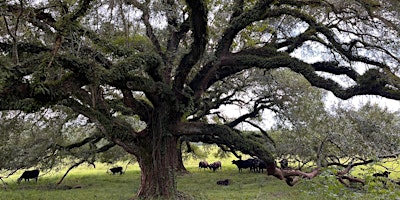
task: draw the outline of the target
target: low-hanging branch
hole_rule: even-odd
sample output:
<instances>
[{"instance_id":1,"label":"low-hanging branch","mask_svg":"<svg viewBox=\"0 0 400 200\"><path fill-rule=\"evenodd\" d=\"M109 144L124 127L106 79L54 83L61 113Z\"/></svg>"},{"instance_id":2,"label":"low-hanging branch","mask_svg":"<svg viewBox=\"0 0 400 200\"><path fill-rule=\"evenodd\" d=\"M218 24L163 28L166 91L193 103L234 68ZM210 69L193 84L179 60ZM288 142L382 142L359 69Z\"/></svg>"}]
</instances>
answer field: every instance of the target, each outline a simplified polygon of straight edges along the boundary
<instances>
[{"instance_id":1,"label":"low-hanging branch","mask_svg":"<svg viewBox=\"0 0 400 200\"><path fill-rule=\"evenodd\" d=\"M67 171L66 172L62 177L57 183L57 185L60 185L67 175L72 169L77 167L83 163L87 161L88 160L83 159L78 162L69 167Z\"/></svg>"},{"instance_id":2,"label":"low-hanging branch","mask_svg":"<svg viewBox=\"0 0 400 200\"><path fill-rule=\"evenodd\" d=\"M64 150L68 150L66 151L72 150L72 149L81 147L89 143L96 143L102 139L102 137L100 137L97 135L92 135L88 137L87 137L80 141L76 143L71 144L66 146L62 146L57 144L56 147L57 149Z\"/></svg>"},{"instance_id":3,"label":"low-hanging branch","mask_svg":"<svg viewBox=\"0 0 400 200\"><path fill-rule=\"evenodd\" d=\"M87 162L95 167L95 166L94 162L85 158L84 158L75 163L71 166L68 169L61 179L57 182L57 185L60 185L70 171L75 168L86 162ZM99 153L104 152L115 146L115 143L109 143L95 150L95 153Z\"/></svg>"}]
</instances>

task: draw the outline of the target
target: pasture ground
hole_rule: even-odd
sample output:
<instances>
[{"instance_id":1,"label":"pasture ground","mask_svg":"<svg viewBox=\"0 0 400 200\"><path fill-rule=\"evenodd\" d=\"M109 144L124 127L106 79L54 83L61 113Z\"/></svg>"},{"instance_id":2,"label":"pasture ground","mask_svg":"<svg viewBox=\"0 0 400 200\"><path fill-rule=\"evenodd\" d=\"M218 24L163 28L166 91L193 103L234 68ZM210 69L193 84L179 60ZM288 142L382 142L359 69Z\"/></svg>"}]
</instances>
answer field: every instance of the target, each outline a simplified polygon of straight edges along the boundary
<instances>
[{"instance_id":1,"label":"pasture ground","mask_svg":"<svg viewBox=\"0 0 400 200\"><path fill-rule=\"evenodd\" d=\"M344 187L332 176L326 175L310 180L304 180L299 184L293 187L287 186L285 182L276 179L276 178L259 173L252 173L247 169L240 174L235 166L231 164L231 159L222 159L222 171L213 172L209 170L201 170L197 168L199 160L190 160L184 164L191 173L177 178L178 189L196 200L291 200L350 199L396 199L400 200L400 186L392 184L388 184L387 189L380 186L380 182L374 183L367 187L365 186L360 189L349 189ZM106 170L114 166L112 165L97 164L96 168L84 165L74 169L67 176L59 187L55 186L66 170L61 170L57 172L43 172L39 179L38 184L33 181L19 184L16 183L16 180L22 172L5 179L8 184L6 189L0 187L0 200L11 200L113 200L126 200L134 196L138 188L140 181L140 171L137 164L129 165L126 173L122 175L111 175L106 173ZM217 180L230 179L232 183L228 186L221 186L216 184ZM397 179L396 174L391 174L391 178ZM118 165L125 167L124 162ZM215 161L210 158L210 162Z\"/></svg>"}]
</instances>

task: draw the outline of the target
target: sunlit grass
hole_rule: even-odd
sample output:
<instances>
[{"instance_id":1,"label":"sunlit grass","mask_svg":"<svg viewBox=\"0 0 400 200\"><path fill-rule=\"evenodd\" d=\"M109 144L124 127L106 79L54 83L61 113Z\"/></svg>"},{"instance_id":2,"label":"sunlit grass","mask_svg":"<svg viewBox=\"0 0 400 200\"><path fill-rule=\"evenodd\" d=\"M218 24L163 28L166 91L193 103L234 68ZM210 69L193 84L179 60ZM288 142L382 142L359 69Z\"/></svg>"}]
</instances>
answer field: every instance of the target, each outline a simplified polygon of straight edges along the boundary
<instances>
[{"instance_id":1,"label":"sunlit grass","mask_svg":"<svg viewBox=\"0 0 400 200\"><path fill-rule=\"evenodd\" d=\"M56 173L52 172L40 177L38 183L30 182L16 184L14 180L18 178L19 174L14 175L5 180L8 182L7 190L0 190L0 199L13 199L17 200L28 199L40 199L44 200L61 199L70 199L85 200L96 199L101 200L128 199L134 196L140 184L140 171L137 164L129 165L127 172L122 175L110 175L105 173L110 166L97 164L95 168L88 166L82 166L72 170L64 180L59 188L55 186L62 176L65 170ZM223 165L223 170L214 172L208 170L198 169L198 161L194 160L188 161L185 165L191 173L183 176L178 176L178 190L183 192L191 196L195 199L281 199L311 199L307 197L299 198L301 192L296 188L289 188L284 182L276 180L275 178L266 176L266 174L250 173L247 169L243 173L239 173L236 167L231 164L231 158L221 159ZM221 179L230 179L232 183L228 186L220 186L215 183ZM215 161L209 158L210 162Z\"/></svg>"},{"instance_id":2,"label":"sunlit grass","mask_svg":"<svg viewBox=\"0 0 400 200\"><path fill-rule=\"evenodd\" d=\"M295 188L289 188L284 182L279 181L275 178L266 176L266 174L253 173L246 170L240 174L237 169L237 168L231 165L223 167L222 171L213 172L205 170L200 170L196 168L191 169L191 174L179 178L178 185L179 190L192 195L196 199L264 199L310 199L308 198L295 198L302 192ZM223 180L225 179L230 179L230 185L226 186L222 186L215 184L219 180Z\"/></svg>"},{"instance_id":3,"label":"sunlit grass","mask_svg":"<svg viewBox=\"0 0 400 200\"><path fill-rule=\"evenodd\" d=\"M214 172L208 170L198 169L198 163L201 159L193 159L185 161L185 166L191 173L177 177L178 190L190 196L196 200L262 200L266 199L279 200L289 200L294 199L298 200L341 199L380 199L388 197L392 199L400 199L400 195L397 188L393 189L367 190L351 190L340 185L335 178L319 177L309 181L304 180L299 184L293 187L287 186L285 182L277 179L264 173L251 173L248 169L239 174L237 167L231 164L232 158L219 159L211 157L206 160L210 162L222 160L222 170ZM58 199L89 200L93 199L100 200L109 200L128 199L134 196L138 189L140 182L140 170L137 163L129 166L127 172L122 175L109 175L105 171L113 166L97 163L96 168L84 165L72 170L64 180L60 186L56 188L56 184L67 170L65 169L55 172L43 173L38 182L23 182L20 184L16 184L16 180L20 174L16 174L4 180L8 183L7 189L0 189L0 199L23 200L49 200ZM230 179L232 184L226 186L221 186L216 184L217 180ZM125 167L124 162L118 165Z\"/></svg>"},{"instance_id":4,"label":"sunlit grass","mask_svg":"<svg viewBox=\"0 0 400 200\"><path fill-rule=\"evenodd\" d=\"M4 180L8 183L7 190L0 190L0 199L30 199L34 200L37 199L49 200L56 199L84 199L88 200L93 199L127 199L133 196L139 185L140 172L138 169L137 164L129 167L124 175L110 175L106 173L106 170L111 167L105 165L97 164L95 168L88 166L82 166L72 170L64 180L60 186L56 186L57 183L65 173L66 169L58 172L43 172L39 179L38 184L33 181L29 182L22 181L21 184L16 184L16 179L18 178L19 174L14 175Z\"/></svg>"},{"instance_id":5,"label":"sunlit grass","mask_svg":"<svg viewBox=\"0 0 400 200\"><path fill-rule=\"evenodd\" d=\"M353 171L352 170L352 174L356 176L363 177L371 176L373 173L378 172L382 172L387 170L391 172L389 176L392 179L400 179L400 160L396 159L387 159L385 160L384 160L380 163L375 163L370 165L364 166L355 167Z\"/></svg>"}]
</instances>

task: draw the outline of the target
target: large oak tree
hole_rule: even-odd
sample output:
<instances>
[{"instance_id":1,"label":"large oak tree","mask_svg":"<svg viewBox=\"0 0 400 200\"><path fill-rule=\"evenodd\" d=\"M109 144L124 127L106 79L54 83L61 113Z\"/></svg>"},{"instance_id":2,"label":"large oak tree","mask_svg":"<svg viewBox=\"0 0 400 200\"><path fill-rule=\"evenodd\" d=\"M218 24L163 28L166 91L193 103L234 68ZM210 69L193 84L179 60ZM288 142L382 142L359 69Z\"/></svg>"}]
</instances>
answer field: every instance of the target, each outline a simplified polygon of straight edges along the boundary
<instances>
[{"instance_id":1,"label":"large oak tree","mask_svg":"<svg viewBox=\"0 0 400 200\"><path fill-rule=\"evenodd\" d=\"M103 138L136 156L142 171L140 188L136 196L143 198L174 198L178 195L174 173L179 167L179 147L182 137L216 143L228 148L260 157L269 164L268 173L282 179L285 172L275 167L271 141L267 135L258 136L244 135L234 126L256 116L263 110L271 107L272 103L279 103L280 90L273 96L254 93L244 98L238 99L247 89L258 86L252 75L282 68L287 68L303 76L314 86L332 91L338 98L347 99L357 95L373 94L400 100L398 69L399 61L399 14L394 5L397 1L361 0L262 0L248 1L238 0L216 1L190 0L183 1L121 0L106 1L98 0L50 0L44 1L13 0L1 3L0 44L0 109L32 112L55 104L65 106L86 117L98 127L100 133L87 140ZM206 117L219 114L213 112L222 105L245 102L251 105L249 112L221 124L209 123ZM122 116L138 116L146 127L137 131ZM346 78L349 84L344 85L332 76Z\"/></svg>"}]
</instances>

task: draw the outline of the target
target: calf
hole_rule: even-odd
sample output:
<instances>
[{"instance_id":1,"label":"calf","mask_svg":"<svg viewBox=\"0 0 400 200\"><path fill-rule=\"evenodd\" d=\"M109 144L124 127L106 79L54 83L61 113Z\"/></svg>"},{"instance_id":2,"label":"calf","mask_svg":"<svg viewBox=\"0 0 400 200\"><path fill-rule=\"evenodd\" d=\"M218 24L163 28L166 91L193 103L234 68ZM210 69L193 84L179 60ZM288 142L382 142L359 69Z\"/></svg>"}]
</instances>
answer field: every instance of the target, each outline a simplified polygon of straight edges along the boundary
<instances>
[{"instance_id":1,"label":"calf","mask_svg":"<svg viewBox=\"0 0 400 200\"><path fill-rule=\"evenodd\" d=\"M199 170L201 168L205 169L209 167L209 165L207 161L200 161L199 164Z\"/></svg>"},{"instance_id":2,"label":"calf","mask_svg":"<svg viewBox=\"0 0 400 200\"><path fill-rule=\"evenodd\" d=\"M211 168L214 172L215 171L219 168L220 169L222 169L222 166L220 161L216 161L216 162L210 164L209 167L211 171Z\"/></svg>"},{"instance_id":3,"label":"calf","mask_svg":"<svg viewBox=\"0 0 400 200\"><path fill-rule=\"evenodd\" d=\"M23 173L17 180L18 183L20 183L23 178L26 182L28 180L29 182L29 179L35 179L37 183L39 172L39 170L35 169L37 170L33 170L29 171L29 170L23 172Z\"/></svg>"},{"instance_id":4,"label":"calf","mask_svg":"<svg viewBox=\"0 0 400 200\"><path fill-rule=\"evenodd\" d=\"M109 169L112 173L114 175L117 173L121 174L120 175L124 172L123 171L122 172L123 168L119 166L120 167L114 167Z\"/></svg>"},{"instance_id":5,"label":"calf","mask_svg":"<svg viewBox=\"0 0 400 200\"><path fill-rule=\"evenodd\" d=\"M217 181L217 184L220 185L225 185L226 186L230 184L230 180L228 179L224 179L226 180L221 180Z\"/></svg>"},{"instance_id":6,"label":"calf","mask_svg":"<svg viewBox=\"0 0 400 200\"><path fill-rule=\"evenodd\" d=\"M254 161L253 160L255 159L250 159L246 160L233 160L232 163L235 164L238 168L240 173L242 170L243 169L250 168L250 170L255 169Z\"/></svg>"}]
</instances>

